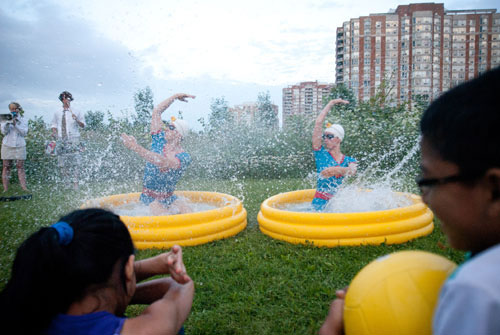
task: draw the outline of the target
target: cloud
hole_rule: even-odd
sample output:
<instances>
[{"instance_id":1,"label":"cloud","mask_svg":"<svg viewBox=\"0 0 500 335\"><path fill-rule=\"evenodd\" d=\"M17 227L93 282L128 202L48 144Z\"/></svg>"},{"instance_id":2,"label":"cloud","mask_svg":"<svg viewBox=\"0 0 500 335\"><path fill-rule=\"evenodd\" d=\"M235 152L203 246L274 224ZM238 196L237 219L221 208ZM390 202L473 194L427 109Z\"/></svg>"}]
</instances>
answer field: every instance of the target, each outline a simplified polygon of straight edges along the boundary
<instances>
[{"instance_id":1,"label":"cloud","mask_svg":"<svg viewBox=\"0 0 500 335\"><path fill-rule=\"evenodd\" d=\"M72 92L76 100L89 102L99 96L119 96L124 92L130 92L132 87L141 85L138 61L129 55L129 50L119 43L105 38L81 19L73 16L66 17L57 6L45 5L36 7L32 16L29 20L8 15L4 10L0 10L0 21L2 25L0 32L0 60L2 67L0 74L0 103L13 99L26 101L33 108L47 108L47 101L54 101L52 108L59 106L58 95L64 89Z\"/></svg>"}]
</instances>

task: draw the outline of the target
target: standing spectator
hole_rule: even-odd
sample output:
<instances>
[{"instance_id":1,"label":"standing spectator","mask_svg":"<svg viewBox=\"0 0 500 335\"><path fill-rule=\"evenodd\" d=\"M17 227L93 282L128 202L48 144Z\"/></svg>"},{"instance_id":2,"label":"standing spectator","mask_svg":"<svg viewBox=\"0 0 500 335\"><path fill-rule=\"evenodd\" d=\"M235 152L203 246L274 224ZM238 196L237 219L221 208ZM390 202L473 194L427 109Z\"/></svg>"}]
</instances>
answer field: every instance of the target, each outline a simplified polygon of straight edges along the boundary
<instances>
[{"instance_id":1,"label":"standing spectator","mask_svg":"<svg viewBox=\"0 0 500 335\"><path fill-rule=\"evenodd\" d=\"M69 91L64 91L59 95L59 99L63 104L62 109L54 113L52 124L52 135L57 141L58 166L66 183L73 179L73 183L74 189L78 189L78 183L79 170L81 163L81 154L82 146L80 142L80 133L79 129L85 127L84 119L80 112L72 110L70 104L73 99L72 95Z\"/></svg>"},{"instance_id":2,"label":"standing spectator","mask_svg":"<svg viewBox=\"0 0 500 335\"><path fill-rule=\"evenodd\" d=\"M5 135L2 142L1 153L1 159L3 160L2 179L4 191L5 193L8 189L11 167L11 162L15 159L18 172L18 176L20 184L23 190L28 191L26 184L26 177L24 167L24 162L26 159L26 142L24 137L27 135L28 129L28 124L23 117L24 111L18 102L11 102L8 106L13 119L1 124L1 132Z\"/></svg>"}]
</instances>

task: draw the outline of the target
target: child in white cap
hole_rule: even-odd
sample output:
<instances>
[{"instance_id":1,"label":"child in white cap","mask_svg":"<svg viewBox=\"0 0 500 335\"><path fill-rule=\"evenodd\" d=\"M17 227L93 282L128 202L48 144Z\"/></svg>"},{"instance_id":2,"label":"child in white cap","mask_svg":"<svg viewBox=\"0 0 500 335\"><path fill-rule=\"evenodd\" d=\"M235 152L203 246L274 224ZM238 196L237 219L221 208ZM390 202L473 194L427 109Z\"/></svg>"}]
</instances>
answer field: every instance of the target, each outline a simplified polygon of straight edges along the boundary
<instances>
[{"instance_id":1,"label":"child in white cap","mask_svg":"<svg viewBox=\"0 0 500 335\"><path fill-rule=\"evenodd\" d=\"M347 175L353 175L356 173L357 163L355 159L345 155L341 152L340 145L344 138L345 133L343 127L338 124L327 124L327 129L323 132L323 124L327 114L335 104L346 104L349 102L341 99L334 99L327 104L317 117L312 136L312 141L317 171L318 175L316 192L313 199L312 204L313 208L317 211L323 210L328 202L333 196ZM322 141L324 138L324 146Z\"/></svg>"},{"instance_id":2,"label":"child in white cap","mask_svg":"<svg viewBox=\"0 0 500 335\"><path fill-rule=\"evenodd\" d=\"M187 135L189 128L186 121L171 117L170 122L163 123L161 119L161 114L176 100L187 102L186 98L195 98L195 96L182 93L178 93L167 99L154 108L153 113L151 127L152 145L150 151L138 144L135 138L126 134L122 134L122 139L125 146L137 153L147 161L144 173L143 188L140 199L144 204L149 205L153 215L160 215L191 212L191 210L185 202L173 194L175 190L176 185L191 162L191 156L182 148L181 143L182 139Z\"/></svg>"}]
</instances>

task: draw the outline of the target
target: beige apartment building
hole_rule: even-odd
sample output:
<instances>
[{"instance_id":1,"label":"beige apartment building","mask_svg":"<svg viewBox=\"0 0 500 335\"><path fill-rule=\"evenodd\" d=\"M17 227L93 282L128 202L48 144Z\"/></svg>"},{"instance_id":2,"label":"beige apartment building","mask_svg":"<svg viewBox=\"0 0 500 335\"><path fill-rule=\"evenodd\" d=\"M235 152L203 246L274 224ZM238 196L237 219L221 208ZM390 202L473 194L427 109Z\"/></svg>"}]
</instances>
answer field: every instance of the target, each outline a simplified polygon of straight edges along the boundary
<instances>
[{"instance_id":1,"label":"beige apartment building","mask_svg":"<svg viewBox=\"0 0 500 335\"><path fill-rule=\"evenodd\" d=\"M238 105L233 106L235 107L229 108L229 112L232 113L237 124L241 125L245 125L252 126L256 125L258 113L258 103L254 102L249 102ZM271 127L278 129L279 125L278 114L278 105L272 104L271 106L275 115L275 124Z\"/></svg>"},{"instance_id":2,"label":"beige apartment building","mask_svg":"<svg viewBox=\"0 0 500 335\"><path fill-rule=\"evenodd\" d=\"M391 96L395 102L405 101L418 94L433 99L448 89L485 71L500 65L500 16L495 9L445 10L443 3L417 3L406 5L401 5L388 13L374 14L351 19L337 28L336 49L336 84L343 83L354 91L359 100L367 100L374 95L381 82L385 79Z\"/></svg>"},{"instance_id":3,"label":"beige apartment building","mask_svg":"<svg viewBox=\"0 0 500 335\"><path fill-rule=\"evenodd\" d=\"M286 127L287 120L294 115L303 115L315 118L316 116L323 106L323 98L328 96L331 90L335 86L334 84L320 83L317 81L311 81L307 82L301 82L301 83L283 88L282 103L282 107L283 111L282 115L283 121L283 127Z\"/></svg>"}]
</instances>

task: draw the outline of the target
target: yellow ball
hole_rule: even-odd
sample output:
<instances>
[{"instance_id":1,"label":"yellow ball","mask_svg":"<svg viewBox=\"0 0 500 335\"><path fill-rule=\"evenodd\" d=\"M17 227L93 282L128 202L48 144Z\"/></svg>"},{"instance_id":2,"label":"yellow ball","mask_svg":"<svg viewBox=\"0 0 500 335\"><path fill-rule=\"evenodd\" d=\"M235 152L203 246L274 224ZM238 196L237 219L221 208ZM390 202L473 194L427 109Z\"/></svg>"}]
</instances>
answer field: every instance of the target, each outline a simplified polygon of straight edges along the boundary
<instances>
[{"instance_id":1,"label":"yellow ball","mask_svg":"<svg viewBox=\"0 0 500 335\"><path fill-rule=\"evenodd\" d=\"M344 317L345 331L347 335L386 334L432 334L432 317L441 287L445 280L456 268L456 264L442 256L422 251L401 251L378 258L367 265L355 276L350 285L345 298Z\"/></svg>"}]
</instances>

